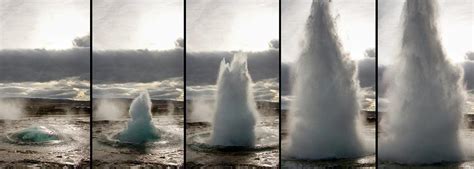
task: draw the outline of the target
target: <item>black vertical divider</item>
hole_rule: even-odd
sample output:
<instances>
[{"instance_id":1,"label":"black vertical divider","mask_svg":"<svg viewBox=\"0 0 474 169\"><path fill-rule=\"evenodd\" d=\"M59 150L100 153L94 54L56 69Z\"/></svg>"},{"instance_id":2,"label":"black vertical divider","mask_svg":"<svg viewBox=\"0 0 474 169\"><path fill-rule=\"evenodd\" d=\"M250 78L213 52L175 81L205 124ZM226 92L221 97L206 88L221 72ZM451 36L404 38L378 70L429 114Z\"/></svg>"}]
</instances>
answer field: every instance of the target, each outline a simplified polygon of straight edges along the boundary
<instances>
[{"instance_id":1,"label":"black vertical divider","mask_svg":"<svg viewBox=\"0 0 474 169\"><path fill-rule=\"evenodd\" d=\"M281 46L282 42L281 35L281 24L282 26L281 19L281 10L282 8L281 3L282 5L281 0L279 0L279 40L279 80L279 162L278 167L281 168L281 161L282 155L281 157L282 151L281 145L282 141L282 113L281 115L282 111L281 92L282 92L281 88L282 88L281 84L282 80L281 73L281 63L282 65L281 58Z\"/></svg>"},{"instance_id":2,"label":"black vertical divider","mask_svg":"<svg viewBox=\"0 0 474 169\"><path fill-rule=\"evenodd\" d=\"M184 24L183 29L183 36L184 34L183 41L184 45L183 56L184 57L183 62L183 90L184 94L183 101L183 121L184 119L183 125L184 123L183 130L183 168L186 168L186 137L187 139L186 132L186 119L187 109L186 90L186 50L187 46L186 39L187 41L186 34L186 0L183 0L183 20Z\"/></svg>"},{"instance_id":3,"label":"black vertical divider","mask_svg":"<svg viewBox=\"0 0 474 169\"><path fill-rule=\"evenodd\" d=\"M375 77L376 75L375 82L375 116L376 120L375 135L375 166L378 167L378 133L379 123L379 119L378 112L379 114L378 107L378 62L378 0L375 0L375 44Z\"/></svg>"},{"instance_id":4,"label":"black vertical divider","mask_svg":"<svg viewBox=\"0 0 474 169\"><path fill-rule=\"evenodd\" d=\"M90 155L89 164L91 169L93 168L93 117L92 113L93 109L93 67L92 69L93 62L93 58L92 60L93 54L93 28L93 5L92 0L89 1L90 11L90 30L89 34L90 38L90 49L89 47L90 53L90 80L90 106L91 108L89 114L90 112L90 129L89 127L90 133L90 142L89 146L90 150Z\"/></svg>"}]
</instances>

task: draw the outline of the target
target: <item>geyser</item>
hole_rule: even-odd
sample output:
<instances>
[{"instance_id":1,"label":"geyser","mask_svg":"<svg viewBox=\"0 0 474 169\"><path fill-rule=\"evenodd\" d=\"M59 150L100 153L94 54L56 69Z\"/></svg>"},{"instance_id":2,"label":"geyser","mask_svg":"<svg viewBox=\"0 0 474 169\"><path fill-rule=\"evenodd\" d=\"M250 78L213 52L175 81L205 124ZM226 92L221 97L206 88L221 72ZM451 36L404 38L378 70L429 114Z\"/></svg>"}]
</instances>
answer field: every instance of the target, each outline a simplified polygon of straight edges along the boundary
<instances>
[{"instance_id":1,"label":"geyser","mask_svg":"<svg viewBox=\"0 0 474 169\"><path fill-rule=\"evenodd\" d=\"M401 40L401 47L399 56L389 71L389 75L392 80L386 96L389 101L386 114L382 117L382 131L380 149L380 159L387 161L392 161L400 163L422 164L461 160L464 157L460 147L459 132L465 98L465 92L462 86L462 70L448 61L439 38L436 24L437 10L437 3L433 0L407 0L404 5L403 14L403 32Z\"/></svg>"},{"instance_id":2,"label":"geyser","mask_svg":"<svg viewBox=\"0 0 474 169\"><path fill-rule=\"evenodd\" d=\"M143 92L136 98L135 98L131 104L129 112L132 119L128 122L126 130L125 129L117 135L117 139L121 142L124 143L141 144L159 139L160 137L157 130L154 125L152 121L151 107L152 105L148 92Z\"/></svg>"},{"instance_id":3,"label":"geyser","mask_svg":"<svg viewBox=\"0 0 474 169\"><path fill-rule=\"evenodd\" d=\"M310 14L307 20L304 45L302 51L296 65L296 79L293 91L295 98L291 104L288 127L288 139L287 156L294 158L305 159L322 159L355 157L363 155L365 149L360 137L359 130L360 125L359 121L360 101L358 81L355 76L356 72L356 65L347 55L343 54L342 46L339 40L335 27L334 20L330 14L330 2L326 0L314 0L311 6Z\"/></svg>"},{"instance_id":4,"label":"geyser","mask_svg":"<svg viewBox=\"0 0 474 169\"><path fill-rule=\"evenodd\" d=\"M52 143L59 142L61 139L60 133L59 135L57 131L51 129L44 126L36 126L28 128L27 128L17 132L9 134L8 138L12 141L19 144L29 144Z\"/></svg>"},{"instance_id":5,"label":"geyser","mask_svg":"<svg viewBox=\"0 0 474 169\"><path fill-rule=\"evenodd\" d=\"M251 88L252 81L247 69L247 56L243 53L240 52L235 54L230 64L227 64L224 58L221 63L217 82L216 105L216 110L214 114L213 125L213 130L211 136L210 144L222 146L237 146L254 147L256 138L254 129L256 124L257 113L256 106Z\"/></svg>"}]
</instances>

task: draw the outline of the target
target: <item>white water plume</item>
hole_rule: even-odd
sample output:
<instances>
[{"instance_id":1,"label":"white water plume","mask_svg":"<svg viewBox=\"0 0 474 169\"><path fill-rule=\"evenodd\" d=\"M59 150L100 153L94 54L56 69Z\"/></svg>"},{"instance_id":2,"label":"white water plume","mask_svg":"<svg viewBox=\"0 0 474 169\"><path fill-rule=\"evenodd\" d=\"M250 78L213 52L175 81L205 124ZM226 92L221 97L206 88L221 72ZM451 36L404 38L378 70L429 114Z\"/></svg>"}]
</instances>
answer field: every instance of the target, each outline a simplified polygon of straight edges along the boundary
<instances>
[{"instance_id":1,"label":"white water plume","mask_svg":"<svg viewBox=\"0 0 474 169\"><path fill-rule=\"evenodd\" d=\"M230 64L226 64L225 59L222 60L218 77L216 99L216 110L214 114L213 127L210 143L214 145L227 146L242 146L253 147L256 139L255 132L255 127L257 119L257 113L256 105L251 87L252 80L248 72L247 63L247 56L243 53L236 53L233 58Z\"/></svg>"},{"instance_id":2,"label":"white water plume","mask_svg":"<svg viewBox=\"0 0 474 169\"><path fill-rule=\"evenodd\" d=\"M343 51L335 26L335 22L333 18L330 14L330 1L324 0L314 0L311 7L311 11L306 24L305 40L302 52L296 64L296 79L293 91L295 98L291 105L289 115L288 139L287 156L302 159L319 159L346 158L362 156L365 152L366 146L361 138L359 113L361 109L359 89L359 83L356 77L356 64Z\"/></svg>"},{"instance_id":3,"label":"white water plume","mask_svg":"<svg viewBox=\"0 0 474 169\"><path fill-rule=\"evenodd\" d=\"M417 164L423 164L463 160L463 154L459 140L460 127L465 101L465 90L462 85L462 70L448 60L440 40L437 24L437 4L435 0L407 0L404 5L403 12L403 29L400 52L396 61L388 73L391 79L387 93L388 102L387 111L382 117L381 128L382 132L379 145L380 158L385 161L392 161L400 163Z\"/></svg>"},{"instance_id":4,"label":"white water plume","mask_svg":"<svg viewBox=\"0 0 474 169\"><path fill-rule=\"evenodd\" d=\"M143 92L136 98L135 98L131 104L129 112L132 120L128 121L127 128L119 134L118 138L121 142L125 142L137 144L141 144L158 139L159 135L152 121L152 116L151 109L152 103L149 96L148 92Z\"/></svg>"}]
</instances>

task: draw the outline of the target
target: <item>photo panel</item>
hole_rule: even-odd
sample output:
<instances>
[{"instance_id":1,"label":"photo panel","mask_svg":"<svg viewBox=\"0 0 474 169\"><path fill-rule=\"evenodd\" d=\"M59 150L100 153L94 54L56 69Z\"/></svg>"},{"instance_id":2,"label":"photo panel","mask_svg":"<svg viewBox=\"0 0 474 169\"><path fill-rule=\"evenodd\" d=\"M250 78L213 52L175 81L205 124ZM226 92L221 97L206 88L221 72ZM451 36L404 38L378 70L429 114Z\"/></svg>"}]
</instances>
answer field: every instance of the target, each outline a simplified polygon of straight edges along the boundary
<instances>
[{"instance_id":1,"label":"photo panel","mask_svg":"<svg viewBox=\"0 0 474 169\"><path fill-rule=\"evenodd\" d=\"M93 0L93 52L92 61L93 88L92 92L93 102L92 120L93 150L92 160L94 168L114 167L121 168L137 167L141 168L176 167L183 166L184 156L184 88L183 78L184 66L184 0L118 0L114 1L102 0Z\"/></svg>"},{"instance_id":2,"label":"photo panel","mask_svg":"<svg viewBox=\"0 0 474 169\"><path fill-rule=\"evenodd\" d=\"M186 167L190 168L197 167L279 167L279 105L280 92L279 85L279 55L279 0L236 0L232 1L224 0L209 1L203 0L186 1L186 126Z\"/></svg>"},{"instance_id":3,"label":"photo panel","mask_svg":"<svg viewBox=\"0 0 474 169\"><path fill-rule=\"evenodd\" d=\"M90 0L70 0L66 1L54 0L45 1L27 0L0 0L0 168L70 168L77 167L84 168L90 166L90 116L91 110L90 97Z\"/></svg>"},{"instance_id":4,"label":"photo panel","mask_svg":"<svg viewBox=\"0 0 474 169\"><path fill-rule=\"evenodd\" d=\"M417 167L421 165L427 168L474 168L474 132L473 128L474 110L474 21L474 2L461 0L431 0L403 1L385 0L379 1L378 58L378 104L379 116L378 155L379 167L394 168L403 166L410 167Z\"/></svg>"},{"instance_id":5,"label":"photo panel","mask_svg":"<svg viewBox=\"0 0 474 169\"><path fill-rule=\"evenodd\" d=\"M376 92L376 13L376 0L315 0L311 1L303 0L282 0L281 21L282 57L281 68L282 106L281 133L282 168L337 168L376 167L376 162Z\"/></svg>"}]
</instances>

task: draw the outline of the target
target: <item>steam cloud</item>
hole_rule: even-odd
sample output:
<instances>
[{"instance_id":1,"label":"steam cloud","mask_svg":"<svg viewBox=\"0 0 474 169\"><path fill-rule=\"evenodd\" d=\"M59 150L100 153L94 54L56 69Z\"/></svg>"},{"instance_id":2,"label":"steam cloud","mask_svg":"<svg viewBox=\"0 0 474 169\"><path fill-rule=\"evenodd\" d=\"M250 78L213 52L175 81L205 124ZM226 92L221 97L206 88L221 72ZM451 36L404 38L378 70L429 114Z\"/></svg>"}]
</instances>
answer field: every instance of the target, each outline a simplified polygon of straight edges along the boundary
<instances>
[{"instance_id":1,"label":"steam cloud","mask_svg":"<svg viewBox=\"0 0 474 169\"><path fill-rule=\"evenodd\" d=\"M23 116L24 104L22 101L18 100L5 100L1 98L0 99L0 119L7 119L11 120L14 119L18 119L22 117Z\"/></svg>"},{"instance_id":2,"label":"steam cloud","mask_svg":"<svg viewBox=\"0 0 474 169\"><path fill-rule=\"evenodd\" d=\"M120 102L115 102L111 100L105 99L101 99L103 100L99 100L97 104L97 109L93 111L94 119L95 120L118 120L124 117L124 110L126 110L126 106L122 103Z\"/></svg>"}]
</instances>

